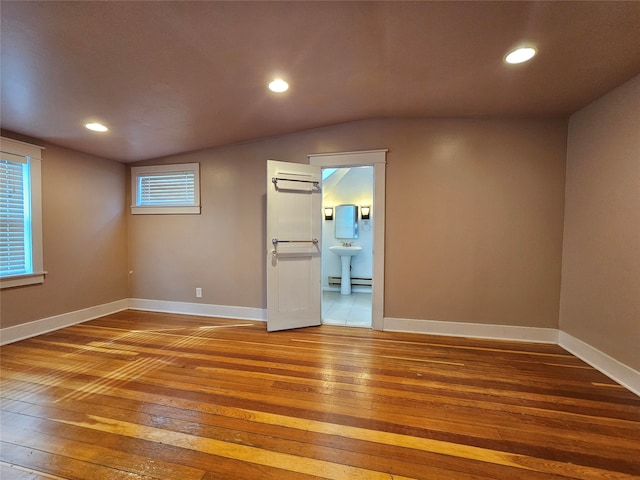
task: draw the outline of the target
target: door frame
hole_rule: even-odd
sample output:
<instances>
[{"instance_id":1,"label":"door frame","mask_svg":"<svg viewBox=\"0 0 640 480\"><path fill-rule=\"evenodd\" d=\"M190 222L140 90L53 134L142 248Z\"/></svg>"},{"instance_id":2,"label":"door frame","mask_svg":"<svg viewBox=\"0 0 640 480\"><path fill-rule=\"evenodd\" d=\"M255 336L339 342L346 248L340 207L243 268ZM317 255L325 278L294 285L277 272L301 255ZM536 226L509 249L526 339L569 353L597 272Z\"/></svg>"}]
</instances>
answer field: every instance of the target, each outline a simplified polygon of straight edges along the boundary
<instances>
[{"instance_id":1,"label":"door frame","mask_svg":"<svg viewBox=\"0 0 640 480\"><path fill-rule=\"evenodd\" d=\"M338 168L342 167L346 168L362 166L374 166L374 186L372 212L375 216L373 240L373 268L372 291L372 329L377 330L384 330L384 293L385 209L386 167L386 157L387 149L329 153L308 154L309 163L323 168L334 167Z\"/></svg>"}]
</instances>

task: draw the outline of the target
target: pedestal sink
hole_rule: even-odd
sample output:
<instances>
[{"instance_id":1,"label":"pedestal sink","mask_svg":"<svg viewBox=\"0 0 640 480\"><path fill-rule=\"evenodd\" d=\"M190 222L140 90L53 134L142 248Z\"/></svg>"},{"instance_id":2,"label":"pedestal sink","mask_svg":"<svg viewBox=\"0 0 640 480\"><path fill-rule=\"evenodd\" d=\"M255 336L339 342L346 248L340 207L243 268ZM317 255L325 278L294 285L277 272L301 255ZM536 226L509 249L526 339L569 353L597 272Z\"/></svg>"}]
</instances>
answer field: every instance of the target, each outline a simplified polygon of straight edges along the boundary
<instances>
[{"instance_id":1,"label":"pedestal sink","mask_svg":"<svg viewBox=\"0 0 640 480\"><path fill-rule=\"evenodd\" d=\"M351 257L360 253L363 247L357 246L331 246L329 248L332 252L340 257L341 261L341 295L351 295L351 278L350 269Z\"/></svg>"}]
</instances>

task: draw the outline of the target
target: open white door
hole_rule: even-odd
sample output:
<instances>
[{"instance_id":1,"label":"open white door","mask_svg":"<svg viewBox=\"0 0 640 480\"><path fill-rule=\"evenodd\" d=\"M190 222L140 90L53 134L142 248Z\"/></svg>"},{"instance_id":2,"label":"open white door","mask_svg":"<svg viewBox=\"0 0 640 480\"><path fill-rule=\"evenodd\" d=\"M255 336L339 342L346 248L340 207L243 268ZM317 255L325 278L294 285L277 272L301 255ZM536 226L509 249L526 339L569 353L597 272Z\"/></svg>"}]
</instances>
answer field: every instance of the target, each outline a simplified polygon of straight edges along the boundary
<instances>
[{"instance_id":1,"label":"open white door","mask_svg":"<svg viewBox=\"0 0 640 480\"><path fill-rule=\"evenodd\" d=\"M267 167L267 330L272 331L320 325L321 317L321 168L317 166L268 160Z\"/></svg>"}]
</instances>

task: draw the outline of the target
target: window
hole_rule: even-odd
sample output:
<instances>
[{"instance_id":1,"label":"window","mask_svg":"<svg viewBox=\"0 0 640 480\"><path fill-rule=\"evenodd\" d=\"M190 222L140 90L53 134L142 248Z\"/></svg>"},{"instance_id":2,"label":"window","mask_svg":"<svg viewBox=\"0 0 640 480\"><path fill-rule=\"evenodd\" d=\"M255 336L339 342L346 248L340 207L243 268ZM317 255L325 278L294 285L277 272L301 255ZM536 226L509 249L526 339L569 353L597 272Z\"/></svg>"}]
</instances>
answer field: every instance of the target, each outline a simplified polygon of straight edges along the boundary
<instances>
[{"instance_id":1,"label":"window","mask_svg":"<svg viewBox=\"0 0 640 480\"><path fill-rule=\"evenodd\" d=\"M44 281L42 246L41 183L41 147L1 137L0 142L0 288L6 288L40 283Z\"/></svg>"},{"instance_id":2,"label":"window","mask_svg":"<svg viewBox=\"0 0 640 480\"><path fill-rule=\"evenodd\" d=\"M131 171L132 185L132 206L131 210L133 214L200 214L199 169L199 163L184 164L132 167Z\"/></svg>"}]
</instances>

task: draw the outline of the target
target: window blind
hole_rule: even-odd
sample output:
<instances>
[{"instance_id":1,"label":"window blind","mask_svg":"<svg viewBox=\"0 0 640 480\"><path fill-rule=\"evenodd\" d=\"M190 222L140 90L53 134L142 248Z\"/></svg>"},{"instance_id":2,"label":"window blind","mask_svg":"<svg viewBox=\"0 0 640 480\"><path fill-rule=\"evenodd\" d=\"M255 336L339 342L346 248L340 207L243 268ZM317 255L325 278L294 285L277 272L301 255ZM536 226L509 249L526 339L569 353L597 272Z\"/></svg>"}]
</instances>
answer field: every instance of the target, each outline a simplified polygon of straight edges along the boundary
<instances>
[{"instance_id":1,"label":"window blind","mask_svg":"<svg viewBox=\"0 0 640 480\"><path fill-rule=\"evenodd\" d=\"M32 273L31 238L30 232L31 228L30 193L28 164L25 158L11 155L11 160L6 159L8 155L3 152L0 161L0 276L8 276Z\"/></svg>"},{"instance_id":2,"label":"window blind","mask_svg":"<svg viewBox=\"0 0 640 480\"><path fill-rule=\"evenodd\" d=\"M195 175L193 171L179 171L177 172L151 173L138 175L138 193L137 206L187 206L196 204L195 191Z\"/></svg>"}]
</instances>

